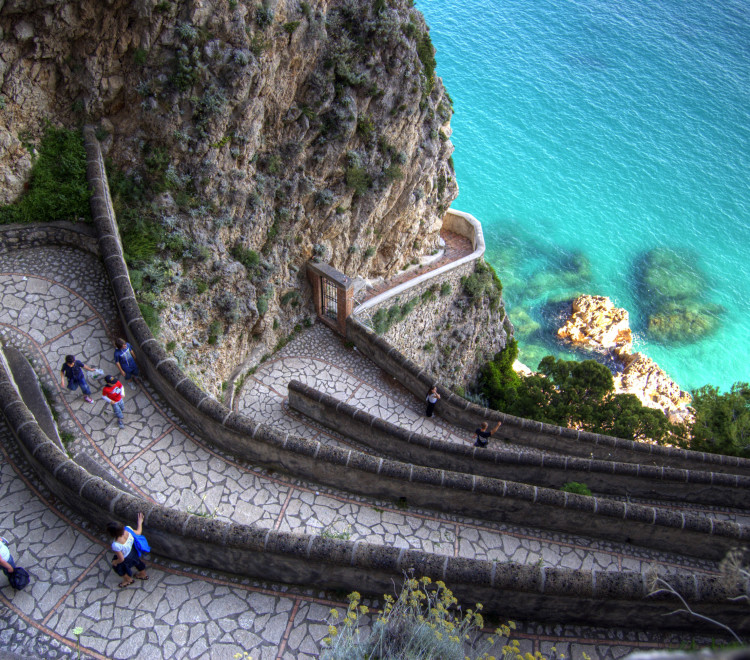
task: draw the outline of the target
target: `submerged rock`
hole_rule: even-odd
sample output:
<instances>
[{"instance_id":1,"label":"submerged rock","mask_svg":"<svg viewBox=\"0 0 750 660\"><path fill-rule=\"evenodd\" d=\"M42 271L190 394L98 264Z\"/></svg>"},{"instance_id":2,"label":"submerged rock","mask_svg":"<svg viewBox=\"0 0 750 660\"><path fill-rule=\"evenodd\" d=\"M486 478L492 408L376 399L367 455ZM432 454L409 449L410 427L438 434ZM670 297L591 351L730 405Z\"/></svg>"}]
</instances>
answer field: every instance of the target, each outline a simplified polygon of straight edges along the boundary
<instances>
[{"instance_id":1,"label":"submerged rock","mask_svg":"<svg viewBox=\"0 0 750 660\"><path fill-rule=\"evenodd\" d=\"M705 276L696 265L696 259L694 255L665 248L658 248L645 253L637 267L639 291L642 300L647 307L656 308L670 301L696 299L704 293L707 284Z\"/></svg>"},{"instance_id":2,"label":"submerged rock","mask_svg":"<svg viewBox=\"0 0 750 660\"><path fill-rule=\"evenodd\" d=\"M519 308L513 312L512 316L513 326L515 330L514 335L522 337L527 337L537 331L541 328L541 324L533 319L525 310Z\"/></svg>"},{"instance_id":3,"label":"submerged rock","mask_svg":"<svg viewBox=\"0 0 750 660\"><path fill-rule=\"evenodd\" d=\"M696 341L714 332L719 326L721 316L725 310L719 304L692 302L685 303L679 302L673 302L665 305L649 317L648 324L648 331L656 340L664 342L691 342Z\"/></svg>"},{"instance_id":4,"label":"submerged rock","mask_svg":"<svg viewBox=\"0 0 750 660\"><path fill-rule=\"evenodd\" d=\"M587 257L581 253L575 253L567 256L559 265L539 271L533 275L526 288L526 295L531 298L544 297L548 300L565 301L570 300L578 296L580 292L590 288L591 274L591 266Z\"/></svg>"},{"instance_id":5,"label":"submerged rock","mask_svg":"<svg viewBox=\"0 0 750 660\"><path fill-rule=\"evenodd\" d=\"M583 295L575 299L572 304L572 313L565 323L557 332L559 337L598 350L620 349L629 353L632 347L632 335L629 325L629 315L626 310L616 307L608 297Z\"/></svg>"}]
</instances>

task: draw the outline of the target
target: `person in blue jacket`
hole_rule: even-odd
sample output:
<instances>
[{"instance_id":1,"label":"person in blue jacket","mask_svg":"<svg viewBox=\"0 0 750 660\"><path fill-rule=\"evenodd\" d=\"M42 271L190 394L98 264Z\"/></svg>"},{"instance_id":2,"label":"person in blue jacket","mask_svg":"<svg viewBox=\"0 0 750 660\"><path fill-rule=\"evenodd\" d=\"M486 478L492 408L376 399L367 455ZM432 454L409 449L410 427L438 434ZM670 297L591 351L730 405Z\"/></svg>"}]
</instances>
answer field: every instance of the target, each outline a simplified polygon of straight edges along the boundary
<instances>
[{"instance_id":1,"label":"person in blue jacket","mask_svg":"<svg viewBox=\"0 0 750 660\"><path fill-rule=\"evenodd\" d=\"M114 353L114 360L123 377L127 381L134 377L140 376L139 369L136 361L135 354L130 344L121 338L116 338L115 343L116 349ZM135 381L130 382L131 389L136 389Z\"/></svg>"},{"instance_id":2,"label":"person in blue jacket","mask_svg":"<svg viewBox=\"0 0 750 660\"><path fill-rule=\"evenodd\" d=\"M84 396L84 400L88 403L94 403L90 396L91 392L85 376L84 371L96 371L95 369L86 365L81 361L76 359L74 355L66 355L65 362L61 368L61 387L66 387L65 381L67 378L67 388L74 392L79 386Z\"/></svg>"}]
</instances>

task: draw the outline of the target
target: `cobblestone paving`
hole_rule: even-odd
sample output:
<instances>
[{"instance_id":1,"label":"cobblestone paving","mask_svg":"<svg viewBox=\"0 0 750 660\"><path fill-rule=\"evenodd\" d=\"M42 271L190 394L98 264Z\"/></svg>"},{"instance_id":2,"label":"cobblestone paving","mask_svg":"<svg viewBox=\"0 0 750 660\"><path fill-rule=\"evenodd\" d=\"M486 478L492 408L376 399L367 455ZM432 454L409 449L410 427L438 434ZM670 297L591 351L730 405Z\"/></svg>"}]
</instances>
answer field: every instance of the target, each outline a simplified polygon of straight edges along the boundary
<instances>
[{"instance_id":1,"label":"cobblestone paving","mask_svg":"<svg viewBox=\"0 0 750 660\"><path fill-rule=\"evenodd\" d=\"M712 571L714 564L568 535L543 532L413 509L402 510L392 502L354 496L240 462L190 435L167 405L143 382L126 396L125 429L119 430L109 408L92 388L95 404L86 404L80 394L60 390L58 373L65 353L72 353L88 364L114 373L112 338L119 333L114 306L101 265L90 256L68 248L26 250L0 257L0 341L20 347L52 393L62 425L77 432L70 452L87 452L135 495L189 511L206 507L220 518L277 529L332 534L444 554L584 568L643 570L657 563L662 571L684 570ZM26 473L4 432L0 522L22 564L30 568L35 580L32 589L14 594L3 588L0 603L11 612L0 625L0 645L5 634L11 648L43 649L50 658L74 644L72 628L83 626L82 645L97 657L230 657L235 651L252 649L254 657L311 657L325 632L323 620L332 599L282 587L270 587L159 561L152 564L150 581L122 591L115 589L117 577L109 570L100 533L61 509ZM437 420L426 420L417 401L359 354L344 347L327 329L316 326L263 365L238 393L237 408L283 429L332 442L345 441L292 413L285 406L286 384L293 377L320 387L390 420L457 442L467 442L467 434ZM628 639L624 647L638 646L638 638L615 632L560 628L560 632L533 626L526 631L534 646L544 638L586 637L586 651L593 657L617 657L613 641Z\"/></svg>"}]
</instances>

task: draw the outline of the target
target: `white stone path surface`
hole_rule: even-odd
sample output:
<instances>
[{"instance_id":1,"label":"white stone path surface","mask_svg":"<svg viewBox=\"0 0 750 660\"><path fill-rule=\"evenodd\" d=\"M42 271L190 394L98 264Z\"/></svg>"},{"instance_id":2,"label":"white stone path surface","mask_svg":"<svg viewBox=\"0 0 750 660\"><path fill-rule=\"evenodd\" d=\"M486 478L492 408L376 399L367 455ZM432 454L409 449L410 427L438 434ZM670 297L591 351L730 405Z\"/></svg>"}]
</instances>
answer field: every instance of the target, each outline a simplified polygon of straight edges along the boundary
<instances>
[{"instance_id":1,"label":"white stone path surface","mask_svg":"<svg viewBox=\"0 0 750 660\"><path fill-rule=\"evenodd\" d=\"M59 424L77 434L69 450L89 454L128 490L144 498L177 508L197 510L204 504L220 518L275 529L342 536L444 554L571 567L642 571L655 564L662 571L716 571L713 563L578 537L399 507L397 503L355 496L237 461L193 436L145 382L126 396L124 431L118 429L106 404L95 396L93 405L59 387L59 371L65 353L73 353L86 363L114 373L112 339L119 332L115 309L100 262L84 253L68 248L40 248L0 256L0 340L23 350L52 394L60 416ZM0 649L56 657L75 655L74 627L82 627L81 647L90 657L119 658L227 658L246 650L255 658L314 658L325 631L325 615L342 598L310 589L265 584L184 566L154 556L149 565L151 580L118 591L117 578L109 568L103 534L54 500L29 472L6 428L0 426L0 449L4 458L0 475L0 529L10 541L15 558L34 576L30 589L15 594L8 586L0 588ZM236 398L237 409L282 429L332 442L346 442L290 412L285 405L286 385L292 377L327 390L388 420L459 442L469 441L467 434L421 414L422 404L323 327L315 326L293 341L248 378ZM527 624L517 634L528 650L548 650L553 643L568 657L618 657L630 649L677 642L655 634Z\"/></svg>"}]
</instances>

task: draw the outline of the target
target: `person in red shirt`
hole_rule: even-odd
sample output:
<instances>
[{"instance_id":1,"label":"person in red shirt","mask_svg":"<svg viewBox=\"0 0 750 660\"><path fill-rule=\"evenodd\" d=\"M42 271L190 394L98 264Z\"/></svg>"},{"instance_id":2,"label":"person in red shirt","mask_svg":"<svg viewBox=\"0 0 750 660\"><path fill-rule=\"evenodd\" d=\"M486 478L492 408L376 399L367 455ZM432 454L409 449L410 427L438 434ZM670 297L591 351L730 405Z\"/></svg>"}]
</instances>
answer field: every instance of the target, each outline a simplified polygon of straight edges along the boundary
<instances>
[{"instance_id":1,"label":"person in red shirt","mask_svg":"<svg viewBox=\"0 0 750 660\"><path fill-rule=\"evenodd\" d=\"M124 429L123 415L124 389L120 381L111 375L105 376L105 385L102 391L102 398L112 405L114 415L117 417L119 427Z\"/></svg>"}]
</instances>

